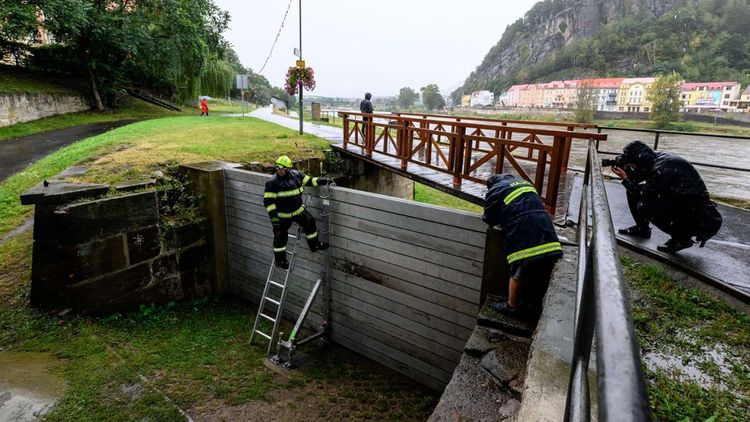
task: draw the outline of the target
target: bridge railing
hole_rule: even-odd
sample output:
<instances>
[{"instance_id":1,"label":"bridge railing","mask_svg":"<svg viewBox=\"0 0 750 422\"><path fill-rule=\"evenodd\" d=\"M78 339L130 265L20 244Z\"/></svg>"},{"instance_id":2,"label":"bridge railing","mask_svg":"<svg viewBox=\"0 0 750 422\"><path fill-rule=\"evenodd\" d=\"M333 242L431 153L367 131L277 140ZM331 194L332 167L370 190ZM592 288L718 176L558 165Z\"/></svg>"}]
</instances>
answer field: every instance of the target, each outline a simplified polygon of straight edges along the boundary
<instances>
[{"instance_id":1,"label":"bridge railing","mask_svg":"<svg viewBox=\"0 0 750 422\"><path fill-rule=\"evenodd\" d=\"M650 421L648 401L639 348L636 339L623 275L621 269L612 220L595 141L590 141L582 190L578 226L579 257L577 283L574 348L566 407L566 421L590 421L590 398L588 385L588 369L594 332L596 332L597 351L598 420L603 421ZM592 219L589 233L589 212Z\"/></svg>"},{"instance_id":2,"label":"bridge railing","mask_svg":"<svg viewBox=\"0 0 750 422\"><path fill-rule=\"evenodd\" d=\"M490 175L503 172L507 162L519 176L534 184L549 211L555 211L560 178L569 154L569 146L573 139L582 139L600 141L606 140L607 136L602 134L559 130L542 127L509 126L505 121L485 119L481 121L469 120L422 117L388 114L366 114L350 112L338 112L343 120L343 145L346 150L350 146L360 147L366 157L371 158L376 153L397 159L401 170L406 171L410 163L451 175L453 187L459 189L465 180L484 184Z\"/></svg>"}]
</instances>

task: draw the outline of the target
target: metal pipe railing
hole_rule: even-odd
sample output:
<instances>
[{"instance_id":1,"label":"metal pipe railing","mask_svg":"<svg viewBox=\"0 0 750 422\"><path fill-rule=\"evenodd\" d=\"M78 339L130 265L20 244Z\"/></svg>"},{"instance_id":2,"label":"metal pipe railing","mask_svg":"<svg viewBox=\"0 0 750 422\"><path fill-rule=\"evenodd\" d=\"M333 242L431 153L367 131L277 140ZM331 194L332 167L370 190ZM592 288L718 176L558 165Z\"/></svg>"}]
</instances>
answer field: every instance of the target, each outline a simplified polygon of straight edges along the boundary
<instances>
[{"instance_id":1,"label":"metal pipe railing","mask_svg":"<svg viewBox=\"0 0 750 422\"><path fill-rule=\"evenodd\" d=\"M590 141L583 185L578 229L579 243L579 264L576 299L574 348L565 417L566 421L590 421L590 396L588 386L588 368L594 332L596 332L597 354L598 419L602 421L646 421L651 420L639 348L637 344L623 275L621 270L614 231L604 181L594 140ZM588 220L589 207L592 215L591 230L589 237Z\"/></svg>"}]
</instances>

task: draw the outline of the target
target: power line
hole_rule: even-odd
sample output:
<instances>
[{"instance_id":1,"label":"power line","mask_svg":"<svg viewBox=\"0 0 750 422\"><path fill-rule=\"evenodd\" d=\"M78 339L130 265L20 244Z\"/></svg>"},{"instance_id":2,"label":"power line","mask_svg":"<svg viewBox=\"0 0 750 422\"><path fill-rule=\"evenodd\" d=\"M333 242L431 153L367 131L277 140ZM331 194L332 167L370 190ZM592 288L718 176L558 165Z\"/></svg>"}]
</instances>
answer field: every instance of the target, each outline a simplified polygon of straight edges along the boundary
<instances>
[{"instance_id":1,"label":"power line","mask_svg":"<svg viewBox=\"0 0 750 422\"><path fill-rule=\"evenodd\" d=\"M278 31L275 39L269 52L268 56L265 61L258 74L262 74L262 73L271 57L274 49L279 39L280 35L282 31L290 9L292 4L293 0L290 0L280 27Z\"/></svg>"}]
</instances>

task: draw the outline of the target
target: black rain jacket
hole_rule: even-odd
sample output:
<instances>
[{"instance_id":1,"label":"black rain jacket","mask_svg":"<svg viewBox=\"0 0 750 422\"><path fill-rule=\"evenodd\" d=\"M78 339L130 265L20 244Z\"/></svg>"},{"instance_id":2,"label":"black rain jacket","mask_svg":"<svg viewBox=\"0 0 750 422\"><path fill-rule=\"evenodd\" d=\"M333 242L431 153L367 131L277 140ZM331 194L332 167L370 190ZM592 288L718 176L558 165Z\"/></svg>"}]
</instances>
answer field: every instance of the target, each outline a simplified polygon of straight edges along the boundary
<instances>
[{"instance_id":1,"label":"black rain jacket","mask_svg":"<svg viewBox=\"0 0 750 422\"><path fill-rule=\"evenodd\" d=\"M302 195L304 191L304 186L316 186L328 183L326 178L310 177L298 170L289 170L286 175L282 177L277 174L266 183L264 195L264 205L273 223L279 221L279 218L291 218L302 213L304 210L302 199Z\"/></svg>"},{"instance_id":2,"label":"black rain jacket","mask_svg":"<svg viewBox=\"0 0 750 422\"><path fill-rule=\"evenodd\" d=\"M505 236L503 248L510 264L523 260L532 260L547 257L558 257L562 255L562 248L553 226L552 221L534 187L531 183L508 174L499 174L490 177L488 184L489 190L486 195L483 221L492 226L499 225Z\"/></svg>"},{"instance_id":3,"label":"black rain jacket","mask_svg":"<svg viewBox=\"0 0 750 422\"><path fill-rule=\"evenodd\" d=\"M705 184L693 165L680 156L665 152L655 151L648 148L632 160L637 166L635 174L622 182L625 187L629 192L646 199L656 195L670 197L696 204L704 204L709 202L710 198Z\"/></svg>"}]
</instances>

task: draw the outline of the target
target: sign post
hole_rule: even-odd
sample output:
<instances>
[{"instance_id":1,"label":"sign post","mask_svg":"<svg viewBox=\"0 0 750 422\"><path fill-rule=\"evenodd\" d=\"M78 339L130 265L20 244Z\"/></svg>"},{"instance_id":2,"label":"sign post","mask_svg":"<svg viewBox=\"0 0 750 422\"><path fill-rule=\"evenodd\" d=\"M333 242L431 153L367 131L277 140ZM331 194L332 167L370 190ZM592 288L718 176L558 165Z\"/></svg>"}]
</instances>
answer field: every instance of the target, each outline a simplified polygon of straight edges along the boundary
<instances>
[{"instance_id":1,"label":"sign post","mask_svg":"<svg viewBox=\"0 0 750 422\"><path fill-rule=\"evenodd\" d=\"M304 67L304 61L302 58L302 13L301 0L299 0L299 38L300 38L298 55L297 56L300 60L297 61L297 67ZM303 86L300 78L299 85L299 134L303 136Z\"/></svg>"},{"instance_id":2,"label":"sign post","mask_svg":"<svg viewBox=\"0 0 750 422\"><path fill-rule=\"evenodd\" d=\"M241 100L242 114L244 119L245 111L245 90L249 88L249 75L242 75L238 74L236 77L236 87L241 90Z\"/></svg>"}]
</instances>

